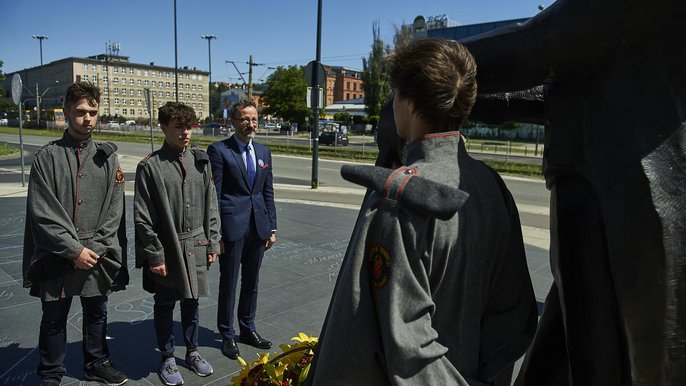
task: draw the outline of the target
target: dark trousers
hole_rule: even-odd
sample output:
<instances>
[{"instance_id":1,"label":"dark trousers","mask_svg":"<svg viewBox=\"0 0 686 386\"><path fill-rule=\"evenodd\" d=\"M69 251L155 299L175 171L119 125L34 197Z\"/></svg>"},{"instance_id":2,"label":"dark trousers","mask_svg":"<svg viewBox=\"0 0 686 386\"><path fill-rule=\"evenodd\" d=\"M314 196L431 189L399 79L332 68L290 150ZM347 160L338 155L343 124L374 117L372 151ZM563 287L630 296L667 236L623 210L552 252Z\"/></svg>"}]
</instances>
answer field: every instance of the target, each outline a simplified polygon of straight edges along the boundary
<instances>
[{"instance_id":1,"label":"dark trousers","mask_svg":"<svg viewBox=\"0 0 686 386\"><path fill-rule=\"evenodd\" d=\"M179 299L167 293L159 292L154 295L154 323L158 347L164 359L174 356L175 342L173 331L173 313L177 300L180 304L181 314L181 322L185 344L188 352L196 350L198 346L199 316L199 312L198 299Z\"/></svg>"},{"instance_id":2,"label":"dark trousers","mask_svg":"<svg viewBox=\"0 0 686 386\"><path fill-rule=\"evenodd\" d=\"M224 340L235 336L235 330L233 326L234 312L236 300L236 290L239 272L241 276L241 289L238 303L237 316L241 333L247 333L255 330L255 318L257 302L259 271L264 253L264 246L265 240L260 239L255 232L254 218L252 218L248 233L242 238L233 242L224 242L224 254L219 256L220 270L220 279L218 299L217 327Z\"/></svg>"},{"instance_id":3,"label":"dark trousers","mask_svg":"<svg viewBox=\"0 0 686 386\"><path fill-rule=\"evenodd\" d=\"M51 301L42 301L42 316L39 337L39 363L37 374L45 379L61 380L65 373L64 360L67 348L66 323L73 297ZM107 296L97 296L95 297L80 297L82 308L82 326L83 336L82 347L84 359L84 368L89 368L95 364L106 360L110 356L106 342L107 326Z\"/></svg>"}]
</instances>

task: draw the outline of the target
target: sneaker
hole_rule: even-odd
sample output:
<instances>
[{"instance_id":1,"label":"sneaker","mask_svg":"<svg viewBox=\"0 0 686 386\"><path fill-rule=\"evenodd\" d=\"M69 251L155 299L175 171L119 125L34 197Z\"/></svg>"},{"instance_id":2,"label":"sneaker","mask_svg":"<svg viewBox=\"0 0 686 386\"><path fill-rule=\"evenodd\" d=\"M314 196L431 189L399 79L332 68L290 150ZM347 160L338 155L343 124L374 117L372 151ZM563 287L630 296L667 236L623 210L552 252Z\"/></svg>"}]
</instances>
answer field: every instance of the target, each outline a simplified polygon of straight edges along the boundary
<instances>
[{"instance_id":1,"label":"sneaker","mask_svg":"<svg viewBox=\"0 0 686 386\"><path fill-rule=\"evenodd\" d=\"M161 363L160 368L158 372L159 377L164 384L170 386L174 386L183 385L184 381L179 371L174 356L166 359Z\"/></svg>"},{"instance_id":2,"label":"sneaker","mask_svg":"<svg viewBox=\"0 0 686 386\"><path fill-rule=\"evenodd\" d=\"M204 359L200 355L197 351L193 351L186 354L185 361L185 365L191 370L201 377L209 376L213 373L213 369L211 365Z\"/></svg>"},{"instance_id":3,"label":"sneaker","mask_svg":"<svg viewBox=\"0 0 686 386\"><path fill-rule=\"evenodd\" d=\"M50 379L42 379L40 385L41 386L60 386L61 382L60 380Z\"/></svg>"},{"instance_id":4,"label":"sneaker","mask_svg":"<svg viewBox=\"0 0 686 386\"><path fill-rule=\"evenodd\" d=\"M109 386L118 386L122 385L128 381L128 379L126 375L116 369L108 359L103 362L94 364L85 370L85 378L89 381L94 381L107 384Z\"/></svg>"}]
</instances>

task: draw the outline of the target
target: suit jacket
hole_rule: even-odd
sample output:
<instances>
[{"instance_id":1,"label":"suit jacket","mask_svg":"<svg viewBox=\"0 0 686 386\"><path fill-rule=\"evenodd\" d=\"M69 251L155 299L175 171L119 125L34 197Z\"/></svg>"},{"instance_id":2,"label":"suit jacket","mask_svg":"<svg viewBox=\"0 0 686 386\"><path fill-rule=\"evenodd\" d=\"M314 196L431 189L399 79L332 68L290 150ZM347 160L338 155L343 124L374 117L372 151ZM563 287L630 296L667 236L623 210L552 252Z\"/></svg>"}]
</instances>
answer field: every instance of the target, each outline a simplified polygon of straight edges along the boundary
<instances>
[{"instance_id":1,"label":"suit jacket","mask_svg":"<svg viewBox=\"0 0 686 386\"><path fill-rule=\"evenodd\" d=\"M252 140L255 155L256 171L253 188L249 187L247 172L236 138L232 137L210 145L207 151L212 167L222 225L224 241L235 241L245 236L250 224L250 216L254 214L257 235L261 238L266 240L270 237L272 230L276 230L276 212L274 200L271 151L266 147Z\"/></svg>"}]
</instances>

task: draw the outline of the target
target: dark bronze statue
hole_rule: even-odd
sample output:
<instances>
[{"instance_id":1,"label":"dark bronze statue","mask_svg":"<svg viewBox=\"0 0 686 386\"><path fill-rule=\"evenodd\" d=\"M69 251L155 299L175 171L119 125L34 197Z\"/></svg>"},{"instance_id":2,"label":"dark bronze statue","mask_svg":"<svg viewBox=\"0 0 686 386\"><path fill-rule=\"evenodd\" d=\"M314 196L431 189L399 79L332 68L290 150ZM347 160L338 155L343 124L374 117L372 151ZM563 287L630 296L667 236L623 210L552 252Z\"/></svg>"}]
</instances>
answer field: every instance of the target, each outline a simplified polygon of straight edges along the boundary
<instances>
[{"instance_id":1,"label":"dark bronze statue","mask_svg":"<svg viewBox=\"0 0 686 386\"><path fill-rule=\"evenodd\" d=\"M686 1L678 0L604 0L592 1L560 0L524 24L498 30L464 41L477 61L480 96L469 119L493 123L511 121L545 123L544 175L551 194L551 265L554 281L540 318L538 330L515 384L521 386L570 385L686 385L686 28ZM384 133L395 128L380 122L380 164L389 167L400 159L398 145Z\"/></svg>"}]
</instances>

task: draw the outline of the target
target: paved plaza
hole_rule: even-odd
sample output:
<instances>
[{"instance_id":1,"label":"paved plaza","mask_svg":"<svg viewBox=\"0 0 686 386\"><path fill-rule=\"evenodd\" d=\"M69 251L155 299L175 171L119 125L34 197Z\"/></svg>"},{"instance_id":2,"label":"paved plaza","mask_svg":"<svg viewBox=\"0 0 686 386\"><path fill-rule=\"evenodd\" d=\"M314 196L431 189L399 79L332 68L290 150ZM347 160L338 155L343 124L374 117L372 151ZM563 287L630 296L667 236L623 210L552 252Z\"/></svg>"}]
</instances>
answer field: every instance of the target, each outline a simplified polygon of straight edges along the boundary
<instances>
[{"instance_id":1,"label":"paved plaza","mask_svg":"<svg viewBox=\"0 0 686 386\"><path fill-rule=\"evenodd\" d=\"M272 352L278 351L278 344L285 343L300 332L318 335L357 214L363 191L341 189L316 193L302 186L294 187L275 177L279 228L278 242L265 256L261 271L257 316L257 328L262 335L275 343ZM21 284L21 260L26 201L19 174L0 175L0 312L2 316L0 327L0 385L36 385L40 381L35 371L38 360L37 346L41 309L39 299L30 296ZM153 298L141 286L141 271L133 267L134 257L132 214L132 185L127 185L126 204L129 242L128 253L130 284L126 290L112 294L109 303L109 344L113 363L128 375L130 385L162 385L156 373L160 358L156 348L152 316ZM220 351L221 340L216 330L217 292L219 276L218 265L213 265L209 273L211 296L200 300L200 351L215 368L214 374L202 379L187 369L179 367L186 385L227 385L240 369L238 362L225 358ZM537 299L542 302L551 283L547 246L548 230L524 225L523 228L529 265ZM62 385L85 385L81 349L81 306L76 298L72 305L68 326L67 376L63 380ZM185 351L181 338L178 310L176 313L175 331L181 346L176 353L177 363L182 364ZM239 343L242 357L251 361L259 350ZM125 168L127 180L133 180L133 162Z\"/></svg>"}]
</instances>

